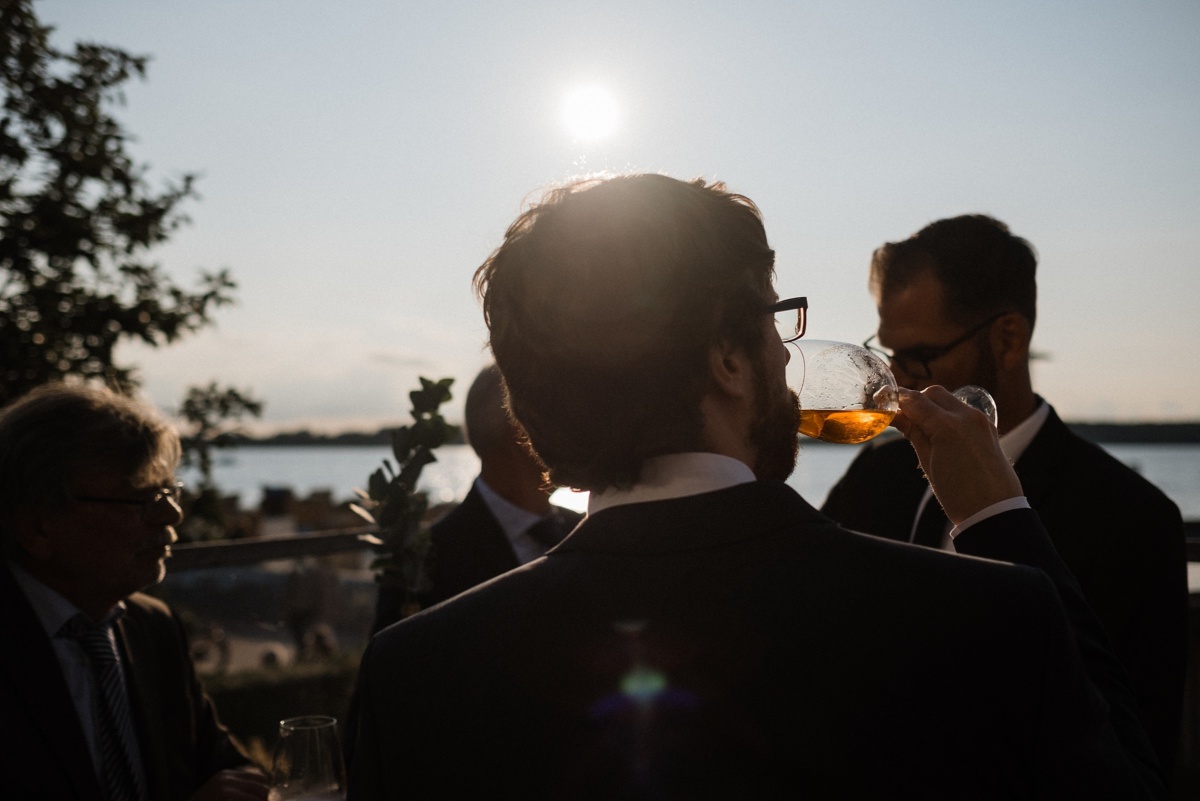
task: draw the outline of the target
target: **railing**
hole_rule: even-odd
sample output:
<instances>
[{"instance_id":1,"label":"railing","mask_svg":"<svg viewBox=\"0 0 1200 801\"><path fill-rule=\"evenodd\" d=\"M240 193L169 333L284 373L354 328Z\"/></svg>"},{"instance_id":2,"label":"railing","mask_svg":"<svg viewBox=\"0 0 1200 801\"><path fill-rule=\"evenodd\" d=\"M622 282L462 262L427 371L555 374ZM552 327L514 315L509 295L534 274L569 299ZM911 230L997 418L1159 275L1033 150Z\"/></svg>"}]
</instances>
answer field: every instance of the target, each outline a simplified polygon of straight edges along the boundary
<instances>
[{"instance_id":1,"label":"railing","mask_svg":"<svg viewBox=\"0 0 1200 801\"><path fill-rule=\"evenodd\" d=\"M169 562L169 569L172 573L205 568L252 564L275 560L296 559L308 556L320 556L365 549L383 544L376 535L379 529L374 526L362 527L321 532L267 536L238 540L178 544L172 547L172 556Z\"/></svg>"}]
</instances>

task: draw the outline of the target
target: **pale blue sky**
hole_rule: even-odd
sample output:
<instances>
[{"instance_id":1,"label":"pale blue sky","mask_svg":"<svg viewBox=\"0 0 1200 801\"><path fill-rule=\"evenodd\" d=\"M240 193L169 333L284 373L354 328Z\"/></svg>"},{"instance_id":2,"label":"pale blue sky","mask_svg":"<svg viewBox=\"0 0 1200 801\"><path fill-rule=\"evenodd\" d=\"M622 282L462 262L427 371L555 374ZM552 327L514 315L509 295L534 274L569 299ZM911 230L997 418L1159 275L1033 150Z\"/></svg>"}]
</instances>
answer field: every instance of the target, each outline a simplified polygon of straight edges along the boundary
<instances>
[{"instance_id":1,"label":"pale blue sky","mask_svg":"<svg viewBox=\"0 0 1200 801\"><path fill-rule=\"evenodd\" d=\"M811 298L810 337L862 341L876 326L865 274L871 250L941 217L976 211L993 214L1034 243L1040 253L1040 314L1034 346L1051 357L1035 369L1035 386L1070 420L1200 419L1200 5L1191 0L1144 2L564 2L310 2L306 0L43 0L36 7L62 46L82 37L153 56L147 81L131 86L122 116L155 180L197 170L202 199L187 206L192 220L157 257L184 280L201 267L230 267L241 286L238 307L218 312L218 327L160 352L127 347L122 355L141 364L148 396L169 410L189 385L214 379L252 390L268 402L264 421L272 427L368 427L404 421L417 375L457 377L461 391L485 360L484 329L469 278L535 189L586 170L636 170L721 179L760 204L778 260L779 291ZM574 142L561 117L566 92L588 81L604 84L616 98L621 119L613 136L592 145Z\"/></svg>"}]
</instances>

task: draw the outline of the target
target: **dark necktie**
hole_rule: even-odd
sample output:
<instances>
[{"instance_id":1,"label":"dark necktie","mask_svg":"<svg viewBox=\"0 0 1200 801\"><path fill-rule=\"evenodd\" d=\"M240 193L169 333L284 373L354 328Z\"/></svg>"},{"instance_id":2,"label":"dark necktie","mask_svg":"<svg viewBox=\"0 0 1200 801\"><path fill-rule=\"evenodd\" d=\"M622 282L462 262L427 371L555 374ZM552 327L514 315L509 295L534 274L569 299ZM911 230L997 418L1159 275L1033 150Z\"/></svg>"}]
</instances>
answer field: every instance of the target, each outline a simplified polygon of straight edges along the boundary
<instances>
[{"instance_id":1,"label":"dark necktie","mask_svg":"<svg viewBox=\"0 0 1200 801\"><path fill-rule=\"evenodd\" d=\"M525 531L528 535L546 549L550 548L556 545L562 540L566 533L563 526L552 512Z\"/></svg>"},{"instance_id":2,"label":"dark necktie","mask_svg":"<svg viewBox=\"0 0 1200 801\"><path fill-rule=\"evenodd\" d=\"M95 679L98 696L97 714L100 767L110 801L140 801L145 795L139 791L139 779L135 770L132 754L137 742L128 697L122 682L122 675L112 627L116 614L95 625L81 613L68 620L60 631L60 635L76 640L87 655Z\"/></svg>"},{"instance_id":3,"label":"dark necktie","mask_svg":"<svg viewBox=\"0 0 1200 801\"><path fill-rule=\"evenodd\" d=\"M941 548L949 521L936 497L930 496L922 512L915 529L913 540L914 544L936 549Z\"/></svg>"}]
</instances>

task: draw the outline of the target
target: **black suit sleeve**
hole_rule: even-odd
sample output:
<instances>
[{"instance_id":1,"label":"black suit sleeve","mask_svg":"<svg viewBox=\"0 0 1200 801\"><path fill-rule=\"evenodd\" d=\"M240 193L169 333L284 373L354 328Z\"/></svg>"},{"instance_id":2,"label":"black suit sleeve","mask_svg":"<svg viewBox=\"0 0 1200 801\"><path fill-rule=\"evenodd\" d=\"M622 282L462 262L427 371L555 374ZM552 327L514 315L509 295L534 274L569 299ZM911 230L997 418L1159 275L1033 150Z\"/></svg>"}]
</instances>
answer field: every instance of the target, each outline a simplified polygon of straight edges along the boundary
<instances>
[{"instance_id":1,"label":"black suit sleeve","mask_svg":"<svg viewBox=\"0 0 1200 801\"><path fill-rule=\"evenodd\" d=\"M1016 466L1029 499L1052 536L1056 550L1075 575L1086 599L1101 621L1116 654L1128 672L1147 732L1168 773L1177 755L1187 651L1187 588L1185 542L1178 508L1156 488L1095 446L1064 433L1054 461L1047 457L1038 464L1033 446Z\"/></svg>"},{"instance_id":2,"label":"black suit sleeve","mask_svg":"<svg viewBox=\"0 0 1200 801\"><path fill-rule=\"evenodd\" d=\"M1161 767L1146 735L1127 674L1114 655L1101 623L1082 595L1075 578L1055 550L1036 512L1027 508L997 515L974 525L957 536L953 545L959 553L1013 562L1040 568L1053 583L1075 641L1048 645L1052 649L1059 648L1059 660L1077 663L1088 682L1073 681L1068 670L1059 678L1048 672L1047 708L1065 710L1062 714L1048 713L1046 732L1048 754L1060 749L1060 756L1044 766L1052 779L1063 768L1068 772L1099 770L1114 797L1167 797ZM1111 755L1108 760L1117 770L1090 765L1087 756L1098 753ZM1121 786L1120 776L1135 777L1126 795L1114 791ZM1090 717L1109 723L1112 727L1075 726L1086 722ZM1116 742L1106 746L1107 730L1115 734ZM1074 758L1082 760L1072 768Z\"/></svg>"}]
</instances>

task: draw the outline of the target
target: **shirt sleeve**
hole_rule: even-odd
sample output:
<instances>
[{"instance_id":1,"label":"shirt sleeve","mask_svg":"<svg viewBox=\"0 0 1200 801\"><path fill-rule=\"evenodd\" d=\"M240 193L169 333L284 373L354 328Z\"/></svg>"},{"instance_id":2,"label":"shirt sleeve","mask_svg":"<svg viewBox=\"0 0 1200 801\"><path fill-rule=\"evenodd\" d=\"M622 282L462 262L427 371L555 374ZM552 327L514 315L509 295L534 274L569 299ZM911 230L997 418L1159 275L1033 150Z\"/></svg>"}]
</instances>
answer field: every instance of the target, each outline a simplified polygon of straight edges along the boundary
<instances>
[{"instance_id":1,"label":"shirt sleeve","mask_svg":"<svg viewBox=\"0 0 1200 801\"><path fill-rule=\"evenodd\" d=\"M1019 496L995 503L972 515L962 522L952 528L949 535L952 540L969 527L984 520L1004 512L1016 509L1031 508L1026 496Z\"/></svg>"}]
</instances>

